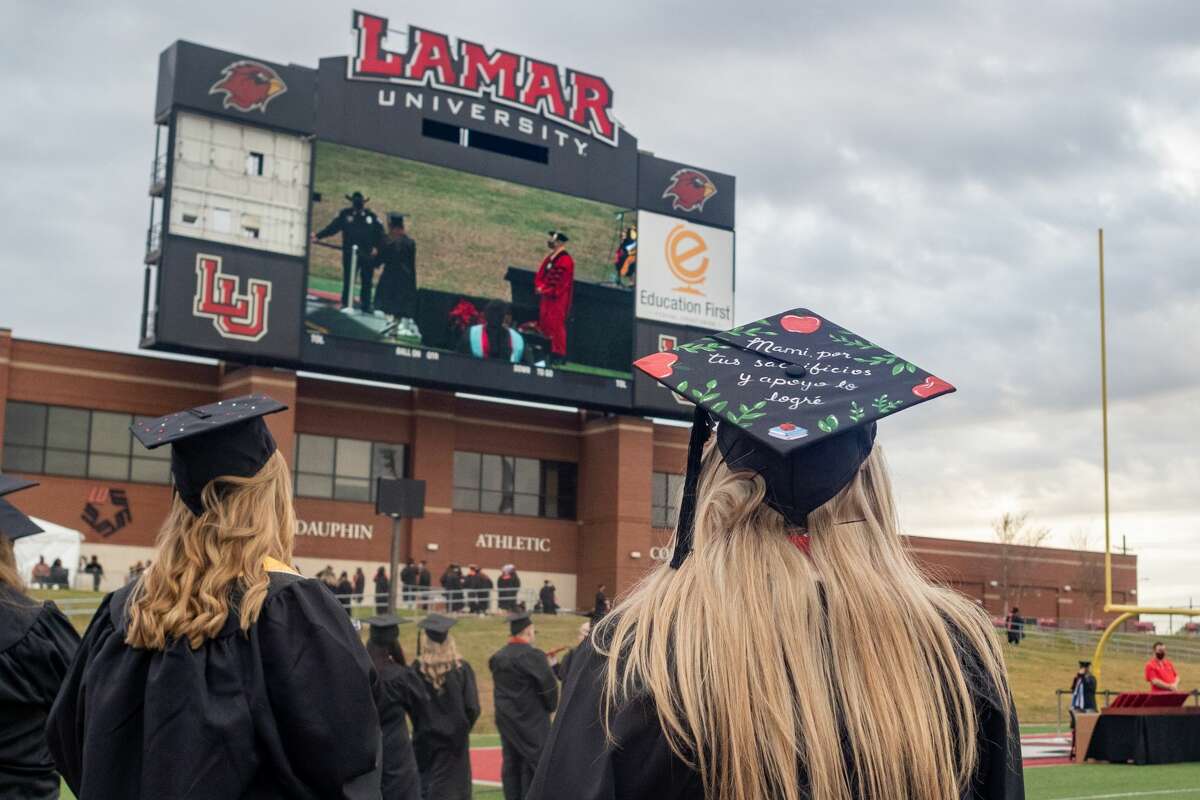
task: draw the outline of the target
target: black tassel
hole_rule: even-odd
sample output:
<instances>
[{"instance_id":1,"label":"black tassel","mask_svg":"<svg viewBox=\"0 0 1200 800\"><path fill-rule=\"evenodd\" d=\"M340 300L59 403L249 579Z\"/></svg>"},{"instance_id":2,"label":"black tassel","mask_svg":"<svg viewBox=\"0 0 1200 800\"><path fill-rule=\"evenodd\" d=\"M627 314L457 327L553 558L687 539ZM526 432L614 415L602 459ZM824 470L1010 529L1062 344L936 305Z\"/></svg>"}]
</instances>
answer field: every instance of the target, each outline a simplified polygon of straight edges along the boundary
<instances>
[{"instance_id":1,"label":"black tassel","mask_svg":"<svg viewBox=\"0 0 1200 800\"><path fill-rule=\"evenodd\" d=\"M704 408L698 405L695 410L689 442L686 473L678 520L675 547L670 565L672 569L678 569L692 550L697 488L701 467L703 449L711 431L709 414Z\"/></svg>"}]
</instances>

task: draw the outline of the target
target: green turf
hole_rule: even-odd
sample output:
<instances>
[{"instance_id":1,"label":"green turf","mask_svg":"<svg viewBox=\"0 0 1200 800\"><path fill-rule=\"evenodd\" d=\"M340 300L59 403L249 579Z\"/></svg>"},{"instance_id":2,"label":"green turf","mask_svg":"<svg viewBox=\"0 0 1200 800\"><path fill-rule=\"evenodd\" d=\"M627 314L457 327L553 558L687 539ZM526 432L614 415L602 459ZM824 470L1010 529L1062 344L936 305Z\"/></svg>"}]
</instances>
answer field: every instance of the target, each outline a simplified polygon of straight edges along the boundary
<instances>
[{"instance_id":1,"label":"green turf","mask_svg":"<svg viewBox=\"0 0 1200 800\"><path fill-rule=\"evenodd\" d=\"M1155 798L1165 800L1182 800L1186 798L1200 798L1200 764L1184 764L1153 766L1094 765L1089 764L1030 768L1025 771L1026 800L1082 800Z\"/></svg>"}]
</instances>

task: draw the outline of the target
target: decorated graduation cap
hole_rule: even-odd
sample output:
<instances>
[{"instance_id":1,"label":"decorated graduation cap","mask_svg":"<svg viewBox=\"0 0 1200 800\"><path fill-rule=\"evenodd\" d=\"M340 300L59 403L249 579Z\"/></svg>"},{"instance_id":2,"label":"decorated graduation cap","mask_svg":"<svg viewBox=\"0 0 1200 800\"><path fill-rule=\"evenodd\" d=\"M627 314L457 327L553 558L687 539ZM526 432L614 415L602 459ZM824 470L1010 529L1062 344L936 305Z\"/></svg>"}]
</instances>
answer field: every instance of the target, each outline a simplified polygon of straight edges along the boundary
<instances>
[{"instance_id":1,"label":"decorated graduation cap","mask_svg":"<svg viewBox=\"0 0 1200 800\"><path fill-rule=\"evenodd\" d=\"M0 534L14 541L44 531L33 520L6 500L4 496L26 489L38 486L37 482L11 476L0 475Z\"/></svg>"},{"instance_id":2,"label":"decorated graduation cap","mask_svg":"<svg viewBox=\"0 0 1200 800\"><path fill-rule=\"evenodd\" d=\"M528 610L510 613L505 619L509 625L511 635L516 636L534 623Z\"/></svg>"},{"instance_id":3,"label":"decorated graduation cap","mask_svg":"<svg viewBox=\"0 0 1200 800\"><path fill-rule=\"evenodd\" d=\"M877 420L955 390L951 384L865 338L809 310L801 307L641 358L633 365L696 405L672 566L678 569L691 550L697 486L703 447L716 421L718 449L730 469L754 471L766 481L768 504L795 526L805 527L808 514L834 497L851 481L873 448Z\"/></svg>"},{"instance_id":4,"label":"decorated graduation cap","mask_svg":"<svg viewBox=\"0 0 1200 800\"><path fill-rule=\"evenodd\" d=\"M445 641L451 628L457 623L456 619L437 613L431 613L417 623L417 627L425 631L430 640L437 643L441 643Z\"/></svg>"},{"instance_id":5,"label":"decorated graduation cap","mask_svg":"<svg viewBox=\"0 0 1200 800\"><path fill-rule=\"evenodd\" d=\"M565 243L569 241L567 234L561 231L551 230L547 232L549 237L554 240L561 243Z\"/></svg>"},{"instance_id":6,"label":"decorated graduation cap","mask_svg":"<svg viewBox=\"0 0 1200 800\"><path fill-rule=\"evenodd\" d=\"M262 417L285 410L287 406L266 395L247 395L177 412L163 417L135 422L130 429L140 443L150 450L166 444L172 444L171 469L175 488L184 504L198 517L203 513L202 492L207 483L222 476L251 477L257 474L278 448Z\"/></svg>"},{"instance_id":7,"label":"decorated graduation cap","mask_svg":"<svg viewBox=\"0 0 1200 800\"><path fill-rule=\"evenodd\" d=\"M406 216L404 213L390 212L388 215L388 221L389 227L398 227L402 228L405 226Z\"/></svg>"},{"instance_id":8,"label":"decorated graduation cap","mask_svg":"<svg viewBox=\"0 0 1200 800\"><path fill-rule=\"evenodd\" d=\"M399 629L401 625L410 622L410 620L391 614L372 616L364 621L370 627L369 634L370 641L383 644L387 644L396 641L399 637Z\"/></svg>"}]
</instances>

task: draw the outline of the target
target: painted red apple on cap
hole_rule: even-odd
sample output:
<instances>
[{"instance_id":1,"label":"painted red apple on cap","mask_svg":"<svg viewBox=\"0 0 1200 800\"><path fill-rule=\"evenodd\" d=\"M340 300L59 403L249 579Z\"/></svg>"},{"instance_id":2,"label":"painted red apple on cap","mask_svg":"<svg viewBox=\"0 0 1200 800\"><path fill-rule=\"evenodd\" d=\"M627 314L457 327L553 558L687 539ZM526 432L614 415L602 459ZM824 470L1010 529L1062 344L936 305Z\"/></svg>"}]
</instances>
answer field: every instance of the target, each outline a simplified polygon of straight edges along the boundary
<instances>
[{"instance_id":1,"label":"painted red apple on cap","mask_svg":"<svg viewBox=\"0 0 1200 800\"><path fill-rule=\"evenodd\" d=\"M913 394L921 398L927 398L953 390L954 388L951 384L935 376L930 375L926 378L924 382L912 388Z\"/></svg>"},{"instance_id":2,"label":"painted red apple on cap","mask_svg":"<svg viewBox=\"0 0 1200 800\"><path fill-rule=\"evenodd\" d=\"M679 356L672 352L659 352L644 357L634 362L635 366L652 377L659 380L672 375L674 366L679 360Z\"/></svg>"},{"instance_id":3,"label":"painted red apple on cap","mask_svg":"<svg viewBox=\"0 0 1200 800\"><path fill-rule=\"evenodd\" d=\"M810 334L816 332L821 326L821 320L813 316L801 316L789 314L784 316L780 319L780 324L783 329L791 333L806 334Z\"/></svg>"}]
</instances>

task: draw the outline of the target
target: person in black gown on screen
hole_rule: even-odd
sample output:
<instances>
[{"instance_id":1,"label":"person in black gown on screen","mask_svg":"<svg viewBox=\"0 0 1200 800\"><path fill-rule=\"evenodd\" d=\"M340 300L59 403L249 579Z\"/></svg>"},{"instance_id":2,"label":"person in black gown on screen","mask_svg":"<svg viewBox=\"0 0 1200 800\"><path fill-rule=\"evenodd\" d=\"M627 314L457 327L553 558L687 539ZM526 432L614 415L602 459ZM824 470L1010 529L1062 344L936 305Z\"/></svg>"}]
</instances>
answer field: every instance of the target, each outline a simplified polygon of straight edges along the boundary
<instances>
[{"instance_id":1,"label":"person in black gown on screen","mask_svg":"<svg viewBox=\"0 0 1200 800\"><path fill-rule=\"evenodd\" d=\"M374 698L375 671L354 628L337 601L318 581L300 577L290 566L296 525L289 470L261 416L285 408L267 396L257 395L224 401L133 425L134 435L149 448L171 443L175 496L159 534L154 564L132 584L106 596L94 616L50 714L46 735L54 760L72 790L81 800L188 798L192 800L244 798L380 799L380 731Z\"/></svg>"},{"instance_id":2,"label":"person in black gown on screen","mask_svg":"<svg viewBox=\"0 0 1200 800\"><path fill-rule=\"evenodd\" d=\"M448 633L457 620L435 613L416 623L423 632L421 652L412 667L426 689L424 700L418 706L414 719L413 743L421 778L423 797L427 800L470 800L472 792L472 777L469 750L469 734L481 712L475 676L470 664L460 657L454 638Z\"/></svg>"},{"instance_id":3,"label":"person in black gown on screen","mask_svg":"<svg viewBox=\"0 0 1200 800\"><path fill-rule=\"evenodd\" d=\"M366 648L379 677L377 700L382 731L383 760L382 767L382 800L420 800L420 780L407 722L420 702L425 699L425 689L419 678L406 667L406 659L399 640L400 625L410 621L391 614L368 618L369 633Z\"/></svg>"},{"instance_id":4,"label":"person in black gown on screen","mask_svg":"<svg viewBox=\"0 0 1200 800\"><path fill-rule=\"evenodd\" d=\"M27 596L15 560L13 544L16 540L41 532L41 528L7 500L0 498L0 797L16 800L52 800L60 796L60 780L47 747L45 732L46 719L79 643L79 636L68 620L51 602L39 603ZM34 482L0 474L0 497L34 486Z\"/></svg>"},{"instance_id":5,"label":"person in black gown on screen","mask_svg":"<svg viewBox=\"0 0 1200 800\"><path fill-rule=\"evenodd\" d=\"M560 707L527 800L695 799L850 800L1016 800L1024 797L1018 726L997 641L986 613L966 597L927 581L900 541L889 477L875 437L876 420L954 390L948 383L803 308L756 322L755 338L737 329L637 361L636 366L675 390L682 381L707 388L695 412L672 560L654 570L604 618L572 658ZM850 380L820 372L806 379L812 366L871 363ZM822 404L770 402L781 385L792 399L822 397Z\"/></svg>"}]
</instances>

